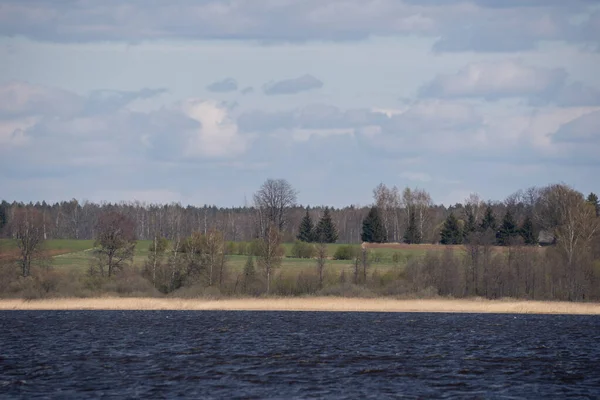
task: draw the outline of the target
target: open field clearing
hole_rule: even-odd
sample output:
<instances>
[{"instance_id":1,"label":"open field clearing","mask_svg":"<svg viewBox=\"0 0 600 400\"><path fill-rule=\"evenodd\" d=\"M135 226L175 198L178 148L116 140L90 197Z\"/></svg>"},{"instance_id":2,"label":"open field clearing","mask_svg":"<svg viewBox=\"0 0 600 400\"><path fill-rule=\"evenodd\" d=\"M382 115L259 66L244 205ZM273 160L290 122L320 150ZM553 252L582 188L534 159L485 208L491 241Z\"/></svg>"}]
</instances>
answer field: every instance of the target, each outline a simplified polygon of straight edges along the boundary
<instances>
[{"instance_id":1,"label":"open field clearing","mask_svg":"<svg viewBox=\"0 0 600 400\"><path fill-rule=\"evenodd\" d=\"M579 303L502 300L449 300L442 299L424 300L364 299L329 297L308 297L306 298L284 298L205 300L138 298L118 298L52 299L35 301L17 300L0 300L0 310L231 310L266 311L319 311L342 312L433 312L456 313L497 313L520 314L575 314L600 315L600 303Z\"/></svg>"},{"instance_id":2,"label":"open field clearing","mask_svg":"<svg viewBox=\"0 0 600 400\"><path fill-rule=\"evenodd\" d=\"M400 243L366 244L361 245L370 251L371 268L377 269L383 272L393 269L403 268L410 259L422 257L429 252L442 252L450 247L458 254L465 251L464 246L450 246L426 244L404 244ZM92 259L93 240L58 240L47 240L44 252L52 258L52 265L58 269L68 271L86 271ZM315 259L292 258L292 243L284 243L286 254L282 263L282 270L296 270L300 268L312 267L315 263ZM328 259L327 264L331 272L339 272L345 268L349 268L353 265L351 260L333 260L332 258L338 248L347 245L341 244L328 244ZM150 240L137 241L133 266L141 267L147 259ZM19 254L14 242L3 238L0 242L0 259L15 258ZM242 270L248 256L232 254L228 258L228 267L234 270ZM495 251L506 251L501 247L496 247ZM541 251L541 248L533 247L531 251ZM353 245L357 250L362 246L357 244Z\"/></svg>"}]
</instances>

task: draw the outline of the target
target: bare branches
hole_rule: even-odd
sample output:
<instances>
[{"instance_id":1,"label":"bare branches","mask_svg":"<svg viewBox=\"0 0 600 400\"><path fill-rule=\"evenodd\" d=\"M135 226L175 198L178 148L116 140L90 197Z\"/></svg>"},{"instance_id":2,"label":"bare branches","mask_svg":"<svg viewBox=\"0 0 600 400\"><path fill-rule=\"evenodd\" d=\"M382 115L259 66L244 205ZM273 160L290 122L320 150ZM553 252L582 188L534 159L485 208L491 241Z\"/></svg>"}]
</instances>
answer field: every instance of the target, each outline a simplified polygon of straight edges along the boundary
<instances>
[{"instance_id":1,"label":"bare branches","mask_svg":"<svg viewBox=\"0 0 600 400\"><path fill-rule=\"evenodd\" d=\"M270 225L273 224L279 231L283 230L288 221L288 214L289 208L295 205L297 200L297 193L287 181L283 179L268 179L254 195L254 203L259 215L258 218L260 225L260 231L262 236L266 235Z\"/></svg>"},{"instance_id":2,"label":"bare branches","mask_svg":"<svg viewBox=\"0 0 600 400\"><path fill-rule=\"evenodd\" d=\"M118 270L123 269L125 265L133 260L133 254L136 243L135 230L135 226L132 220L126 216L120 213L111 211L100 215L96 228L97 234L95 246L99 247L95 250L97 265L101 275L107 274L109 278Z\"/></svg>"},{"instance_id":3,"label":"bare branches","mask_svg":"<svg viewBox=\"0 0 600 400\"><path fill-rule=\"evenodd\" d=\"M284 254L284 250L281 245L281 234L275 225L271 224L267 229L266 235L258 243L258 264L264 271L266 282L266 291L268 295L270 292L270 284L274 270L280 266Z\"/></svg>"},{"instance_id":4,"label":"bare branches","mask_svg":"<svg viewBox=\"0 0 600 400\"><path fill-rule=\"evenodd\" d=\"M27 278L31 273L31 267L34 260L41 257L42 246L44 241L43 218L42 213L34 208L26 207L15 210L11 225L11 229L16 239L17 246L20 252L19 264L22 276Z\"/></svg>"}]
</instances>

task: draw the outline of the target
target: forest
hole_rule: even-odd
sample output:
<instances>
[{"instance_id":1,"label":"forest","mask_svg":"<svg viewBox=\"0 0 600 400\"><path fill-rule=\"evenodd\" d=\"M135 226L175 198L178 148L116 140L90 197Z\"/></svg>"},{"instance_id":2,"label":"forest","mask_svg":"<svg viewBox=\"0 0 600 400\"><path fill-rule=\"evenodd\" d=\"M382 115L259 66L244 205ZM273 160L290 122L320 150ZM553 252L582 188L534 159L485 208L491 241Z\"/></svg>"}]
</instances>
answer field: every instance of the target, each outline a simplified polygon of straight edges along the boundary
<instances>
[{"instance_id":1,"label":"forest","mask_svg":"<svg viewBox=\"0 0 600 400\"><path fill-rule=\"evenodd\" d=\"M68 201L53 204L6 202L0 203L0 296L34 298L44 297L117 295L124 296L270 296L315 295L422 297L465 297L543 299L594 301L600 299L600 204L595 193L585 195L563 183L521 190L500 201L485 201L475 194L450 207L436 205L425 190L378 185L373 191L373 204L366 206L349 205L343 208L299 205L296 190L285 179L269 179L255 192L250 205L234 208L183 206L179 204L149 204L141 202L103 203Z\"/></svg>"}]
</instances>

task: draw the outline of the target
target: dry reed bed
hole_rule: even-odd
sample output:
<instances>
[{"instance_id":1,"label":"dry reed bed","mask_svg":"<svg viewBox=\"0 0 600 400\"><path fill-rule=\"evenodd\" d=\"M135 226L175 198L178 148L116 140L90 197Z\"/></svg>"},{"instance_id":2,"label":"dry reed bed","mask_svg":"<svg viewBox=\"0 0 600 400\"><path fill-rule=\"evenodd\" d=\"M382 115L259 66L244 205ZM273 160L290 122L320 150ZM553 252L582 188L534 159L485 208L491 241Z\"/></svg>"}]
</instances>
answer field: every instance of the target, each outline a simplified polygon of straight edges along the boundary
<instances>
[{"instance_id":1,"label":"dry reed bed","mask_svg":"<svg viewBox=\"0 0 600 400\"><path fill-rule=\"evenodd\" d=\"M104 298L75 298L32 300L10 299L0 300L0 310L243 310L266 311L299 311L406 312L435 312L480 313L539 314L577 314L600 315L600 303L583 303L498 300L494 301L481 299L459 300L442 299L412 300L323 297L302 298L234 299L213 300L199 299L117 298L113 296Z\"/></svg>"}]
</instances>

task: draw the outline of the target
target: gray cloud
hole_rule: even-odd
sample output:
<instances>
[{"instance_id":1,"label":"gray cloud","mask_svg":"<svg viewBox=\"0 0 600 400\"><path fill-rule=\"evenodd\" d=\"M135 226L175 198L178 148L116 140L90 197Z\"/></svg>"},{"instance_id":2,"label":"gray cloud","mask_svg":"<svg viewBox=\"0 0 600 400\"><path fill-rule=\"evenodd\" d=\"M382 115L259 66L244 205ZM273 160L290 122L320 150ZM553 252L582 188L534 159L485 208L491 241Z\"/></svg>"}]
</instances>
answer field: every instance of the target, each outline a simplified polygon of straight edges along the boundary
<instances>
[{"instance_id":1,"label":"gray cloud","mask_svg":"<svg viewBox=\"0 0 600 400\"><path fill-rule=\"evenodd\" d=\"M89 115L101 113L112 113L139 99L147 99L165 93L167 89L152 89L146 88L136 91L95 90L86 97L80 96L74 93L50 87L18 81L14 81L0 86L0 118L14 118L32 116L43 116L67 118L82 114Z\"/></svg>"},{"instance_id":2,"label":"gray cloud","mask_svg":"<svg viewBox=\"0 0 600 400\"><path fill-rule=\"evenodd\" d=\"M273 95L296 94L305 91L316 89L323 87L323 82L309 74L307 74L300 77L273 82L268 83L263 86L264 93L268 95Z\"/></svg>"},{"instance_id":3,"label":"gray cloud","mask_svg":"<svg viewBox=\"0 0 600 400\"><path fill-rule=\"evenodd\" d=\"M562 86L553 99L547 99L542 104L554 103L559 106L566 107L589 106L593 106L600 105L600 90L597 88L584 85L581 81Z\"/></svg>"},{"instance_id":4,"label":"gray cloud","mask_svg":"<svg viewBox=\"0 0 600 400\"><path fill-rule=\"evenodd\" d=\"M436 76L433 80L423 85L419 91L419 98L480 98L490 101L506 98L525 98L533 105L539 105L555 104L561 106L583 106L600 104L600 90L587 86L580 82L567 83L568 74L564 69L560 68L553 69L528 66L519 61L508 60L501 62L487 62L470 64L453 74L444 74Z\"/></svg>"},{"instance_id":5,"label":"gray cloud","mask_svg":"<svg viewBox=\"0 0 600 400\"><path fill-rule=\"evenodd\" d=\"M239 88L236 80L232 78L226 78L226 79L212 83L205 88L211 92L228 92L235 91Z\"/></svg>"},{"instance_id":6,"label":"gray cloud","mask_svg":"<svg viewBox=\"0 0 600 400\"><path fill-rule=\"evenodd\" d=\"M252 111L246 112L239 116L238 123L240 129L252 132L271 132L279 130L306 129L351 129L363 127L371 125L382 125L388 122L389 118L386 115L366 109L359 109L341 110L334 106L322 104L313 104L294 110L274 112L256 111Z\"/></svg>"},{"instance_id":7,"label":"gray cloud","mask_svg":"<svg viewBox=\"0 0 600 400\"><path fill-rule=\"evenodd\" d=\"M563 0L471 0L472 3L482 7L497 8L537 7L558 7L569 8L575 6L581 6L594 1L586 0L574 0L567 2ZM406 3L411 4L419 4L429 6L438 6L446 4L453 4L464 3L466 0L402 0Z\"/></svg>"},{"instance_id":8,"label":"gray cloud","mask_svg":"<svg viewBox=\"0 0 600 400\"><path fill-rule=\"evenodd\" d=\"M83 106L83 99L78 95L59 89L36 85L21 81L12 81L0 86L0 118L50 115L64 117L80 112Z\"/></svg>"},{"instance_id":9,"label":"gray cloud","mask_svg":"<svg viewBox=\"0 0 600 400\"><path fill-rule=\"evenodd\" d=\"M515 61L510 60L503 62L495 62L473 63L468 65L456 73L439 75L420 89L420 97L458 98L463 97L478 97L491 100L507 97L536 96L542 96L553 92L564 84L568 74L562 69L552 69L531 67Z\"/></svg>"},{"instance_id":10,"label":"gray cloud","mask_svg":"<svg viewBox=\"0 0 600 400\"><path fill-rule=\"evenodd\" d=\"M562 126L552 137L553 141L557 143L568 143L591 144L600 145L600 111L596 111L584 115Z\"/></svg>"},{"instance_id":11,"label":"gray cloud","mask_svg":"<svg viewBox=\"0 0 600 400\"><path fill-rule=\"evenodd\" d=\"M242 94L247 95L245 94L250 94L254 92L254 88L249 86L250 87L246 87L240 91Z\"/></svg>"},{"instance_id":12,"label":"gray cloud","mask_svg":"<svg viewBox=\"0 0 600 400\"><path fill-rule=\"evenodd\" d=\"M166 93L168 89L160 88L157 89L145 88L138 91L95 90L87 98L85 102L85 112L90 114L99 113L112 113L136 100L151 98Z\"/></svg>"},{"instance_id":13,"label":"gray cloud","mask_svg":"<svg viewBox=\"0 0 600 400\"><path fill-rule=\"evenodd\" d=\"M266 42L332 41L362 40L373 36L414 35L440 38L435 47L435 51L514 51L534 48L539 41L556 40L598 45L597 25L594 18L582 24L573 21L574 17L591 12L595 2L582 0L557 1L511 0L507 1L495 0L450 1L382 0L366 4L361 0L350 0L342 2L324 2L320 0L291 0L283 2L244 0L205 0L201 2L182 0L175 9L168 1L155 1L151 3L135 0L124 6L116 0L91 3L68 0L56 2L5 0L0 11L0 35L7 36L21 35L36 40L66 42L117 41L136 42L159 39L219 39L250 40Z\"/></svg>"},{"instance_id":14,"label":"gray cloud","mask_svg":"<svg viewBox=\"0 0 600 400\"><path fill-rule=\"evenodd\" d=\"M443 148L460 150L469 147L464 145L475 131L483 127L483 118L471 107L463 104L438 101L424 101L412 104L405 110L392 114L366 109L356 109L342 110L331 105L316 104L293 110L269 113L258 111L244 113L238 119L239 128L246 131L264 133L273 132L279 137L285 136L300 141L309 140L313 135L320 137L319 142L328 137L354 137L362 150L385 157L389 156L396 157L400 156L415 157L421 152L430 153L444 152Z\"/></svg>"}]
</instances>

